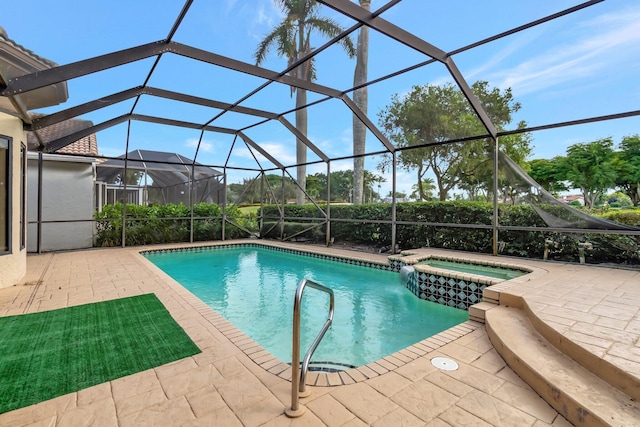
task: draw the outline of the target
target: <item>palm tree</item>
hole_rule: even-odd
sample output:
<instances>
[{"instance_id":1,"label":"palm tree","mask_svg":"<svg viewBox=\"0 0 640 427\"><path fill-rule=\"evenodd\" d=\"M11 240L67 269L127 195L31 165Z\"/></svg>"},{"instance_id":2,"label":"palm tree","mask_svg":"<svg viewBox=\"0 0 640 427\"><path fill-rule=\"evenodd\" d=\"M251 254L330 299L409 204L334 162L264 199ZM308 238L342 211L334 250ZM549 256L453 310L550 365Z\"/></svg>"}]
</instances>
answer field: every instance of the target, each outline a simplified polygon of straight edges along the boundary
<instances>
[{"instance_id":1,"label":"palm tree","mask_svg":"<svg viewBox=\"0 0 640 427\"><path fill-rule=\"evenodd\" d=\"M337 23L330 19L319 17L316 13L318 6L315 0L276 0L285 15L284 20L271 31L259 44L254 54L256 65L260 65L265 59L270 49L274 46L279 56L287 58L289 67L312 52L311 41L311 33L314 31L328 38L334 38L344 31ZM303 190L306 186L306 171L307 147L301 140L297 140L296 152L297 168L297 182L299 186L297 193L297 203L302 205L305 201L305 196ZM306 108L301 108L307 104L307 90L291 86L291 94L296 93L296 127L303 135L307 136L307 113ZM315 80L315 71L313 65L313 58L291 70L288 75L307 81ZM344 37L339 42L343 47L350 58L356 54L350 37Z\"/></svg>"},{"instance_id":2,"label":"palm tree","mask_svg":"<svg viewBox=\"0 0 640 427\"><path fill-rule=\"evenodd\" d=\"M410 197L419 201L424 201L433 199L433 193L436 187L432 178L425 178L420 182L412 186L412 192Z\"/></svg>"},{"instance_id":3,"label":"palm tree","mask_svg":"<svg viewBox=\"0 0 640 427\"><path fill-rule=\"evenodd\" d=\"M357 60L354 75L354 88L367 82L368 70L368 59L369 29L365 24L360 28L357 43ZM354 204L364 203L364 157L354 157ZM353 118L353 152L355 156L364 154L366 141L366 126L354 113ZM367 113L368 99L368 89L365 85L365 87L355 90L353 94L353 101L365 115ZM360 6L370 12L370 0L359 0Z\"/></svg>"}]
</instances>

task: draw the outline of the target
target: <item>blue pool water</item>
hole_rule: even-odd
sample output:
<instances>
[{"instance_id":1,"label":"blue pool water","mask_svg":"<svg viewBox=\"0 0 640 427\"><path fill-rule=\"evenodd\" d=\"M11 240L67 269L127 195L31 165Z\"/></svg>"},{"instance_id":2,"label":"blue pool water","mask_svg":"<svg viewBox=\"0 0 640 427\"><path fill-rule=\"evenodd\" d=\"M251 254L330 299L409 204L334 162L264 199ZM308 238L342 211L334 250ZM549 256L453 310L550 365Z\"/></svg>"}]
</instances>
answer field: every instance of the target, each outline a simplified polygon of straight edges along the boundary
<instances>
[{"instance_id":1,"label":"blue pool water","mask_svg":"<svg viewBox=\"0 0 640 427\"><path fill-rule=\"evenodd\" d=\"M283 362L291 363L293 302L297 285L305 277L331 288L335 296L335 308L333 324L314 354L313 360L358 366L377 360L467 320L468 312L419 299L400 284L398 273L363 267L258 247L241 246L199 251L189 251L144 254L148 259ZM329 295L306 287L302 304L301 339L302 356L306 352L328 317Z\"/></svg>"}]
</instances>

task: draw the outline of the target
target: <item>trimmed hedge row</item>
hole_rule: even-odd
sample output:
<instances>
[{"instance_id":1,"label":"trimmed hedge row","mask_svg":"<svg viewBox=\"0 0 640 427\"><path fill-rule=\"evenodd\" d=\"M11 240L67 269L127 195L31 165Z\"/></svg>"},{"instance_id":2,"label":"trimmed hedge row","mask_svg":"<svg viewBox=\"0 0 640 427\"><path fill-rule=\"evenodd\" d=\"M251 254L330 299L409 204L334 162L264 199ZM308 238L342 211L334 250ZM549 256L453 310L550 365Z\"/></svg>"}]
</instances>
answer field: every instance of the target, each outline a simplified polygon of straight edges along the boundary
<instances>
[{"instance_id":1,"label":"trimmed hedge row","mask_svg":"<svg viewBox=\"0 0 640 427\"><path fill-rule=\"evenodd\" d=\"M190 238L190 222L191 213L189 207L183 204L154 205L146 206L127 204L126 217L126 246L168 243L188 242ZM122 214L123 208L121 203L104 206L102 211L95 214L97 232L95 246L105 247L122 245ZM194 241L220 240L222 236L222 210L218 205L201 203L194 205L194 217L203 217L207 219L194 219ZM248 220L244 218L237 207L233 207L226 210L227 217L245 228L249 228ZM228 222L225 227L225 235L228 239L246 237L246 232Z\"/></svg>"},{"instance_id":2,"label":"trimmed hedge row","mask_svg":"<svg viewBox=\"0 0 640 427\"><path fill-rule=\"evenodd\" d=\"M492 226L493 206L489 203L462 201L445 202L398 203L396 211L397 231L396 239L401 248L435 247L483 253L492 253L492 228L451 227L402 224L402 222L427 222L447 224L469 224ZM542 258L545 250L545 240L554 241L549 255L551 259L574 262L579 258L579 243L586 241L593 245L593 249L586 251L586 262L597 263L640 264L640 236L592 234L563 234L543 230L527 231L500 231L501 254L531 258ZM367 204L363 205L331 205L331 236L337 242L383 247L391 245L391 224L385 223L391 219L391 206L387 204ZM546 224L529 205L499 205L499 223L503 226L534 227L546 228ZM277 221L279 214L276 206L264 206L265 221L260 235L269 238L280 238L280 227L268 231ZM314 205L286 205L285 217L323 218L322 214ZM309 219L284 223L284 237L290 236L309 226ZM640 213L633 212L617 216L609 213L608 219L631 225L640 218ZM305 238L320 242L325 240L325 228L321 227L301 234ZM546 206L545 210L560 218L567 214L561 206ZM348 219L366 220L370 223L355 222Z\"/></svg>"}]
</instances>

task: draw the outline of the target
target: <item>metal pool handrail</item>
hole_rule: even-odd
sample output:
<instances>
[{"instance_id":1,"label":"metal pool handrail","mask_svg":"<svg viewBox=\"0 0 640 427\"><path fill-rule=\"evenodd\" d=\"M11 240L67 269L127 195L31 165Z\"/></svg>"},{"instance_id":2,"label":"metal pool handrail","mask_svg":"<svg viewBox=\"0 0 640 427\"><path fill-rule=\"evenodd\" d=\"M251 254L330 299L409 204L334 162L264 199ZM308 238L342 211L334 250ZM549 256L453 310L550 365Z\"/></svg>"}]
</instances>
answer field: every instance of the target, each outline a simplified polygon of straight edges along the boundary
<instances>
[{"instance_id":1,"label":"metal pool handrail","mask_svg":"<svg viewBox=\"0 0 640 427\"><path fill-rule=\"evenodd\" d=\"M304 414L305 408L299 404L299 397L307 397L310 393L306 392L305 385L306 376L311 358L332 322L334 311L334 294L331 289L313 281L308 279L302 279L298 285L295 295L293 317L292 371L292 379L291 408L288 408L285 412L287 416L293 418L298 417ZM321 291L328 293L330 297L329 314L326 322L318 335L307 352L302 363L302 368L300 368L300 323L301 301L305 286L308 286Z\"/></svg>"}]
</instances>

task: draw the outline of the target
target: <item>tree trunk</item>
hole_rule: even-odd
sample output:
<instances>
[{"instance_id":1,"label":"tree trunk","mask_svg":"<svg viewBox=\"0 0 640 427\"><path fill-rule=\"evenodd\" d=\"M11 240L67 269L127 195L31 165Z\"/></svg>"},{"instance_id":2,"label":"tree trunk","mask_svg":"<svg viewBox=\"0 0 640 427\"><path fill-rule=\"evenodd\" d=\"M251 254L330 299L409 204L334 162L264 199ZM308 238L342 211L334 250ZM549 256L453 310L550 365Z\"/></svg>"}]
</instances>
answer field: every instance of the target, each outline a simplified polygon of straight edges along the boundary
<instances>
[{"instance_id":1,"label":"tree trunk","mask_svg":"<svg viewBox=\"0 0 640 427\"><path fill-rule=\"evenodd\" d=\"M354 86L358 86L367 82L368 68L368 56L369 28L365 25L360 28L358 36L356 56L356 65L354 75ZM364 200L364 157L354 157L353 190L353 204L361 204ZM366 127L354 113L353 118L353 153L357 156L365 153L366 137ZM363 113L367 114L368 100L368 88L364 87L354 91L353 96L353 101ZM359 0L360 6L370 12L370 0Z\"/></svg>"},{"instance_id":2,"label":"tree trunk","mask_svg":"<svg viewBox=\"0 0 640 427\"><path fill-rule=\"evenodd\" d=\"M304 164L307 160L307 147L303 141L296 139L296 153L297 173L296 178L298 186L296 194L296 203L300 205L305 204L306 200L304 191L302 190L306 188L306 165ZM295 111L296 129L304 135L307 135L307 111L306 108ZM307 104L307 95L306 90L298 88L296 91L296 108Z\"/></svg>"}]
</instances>

